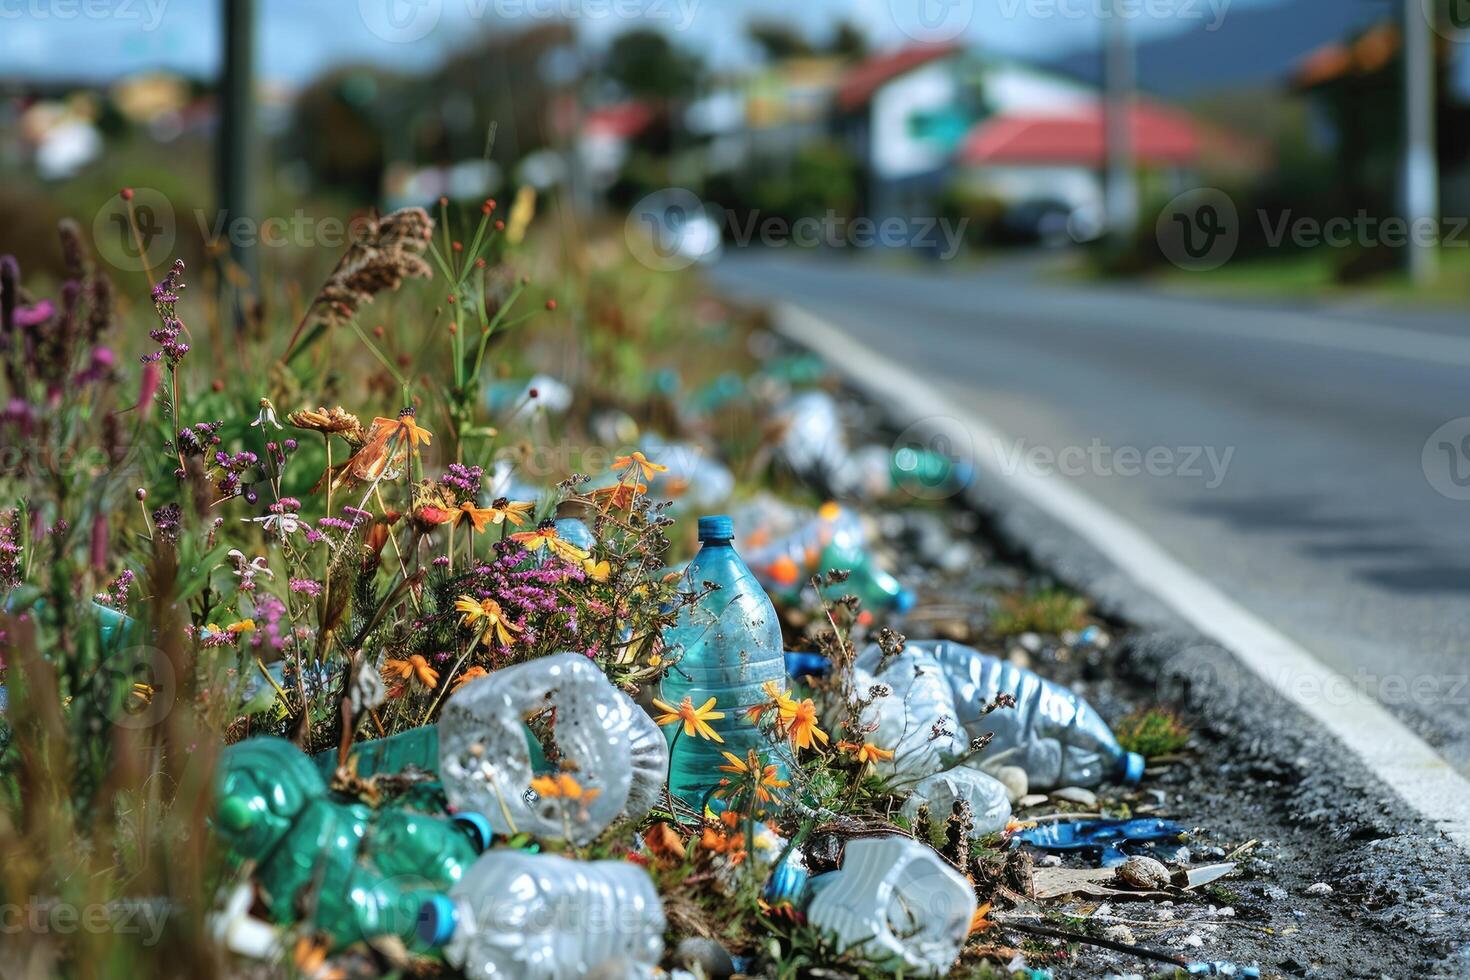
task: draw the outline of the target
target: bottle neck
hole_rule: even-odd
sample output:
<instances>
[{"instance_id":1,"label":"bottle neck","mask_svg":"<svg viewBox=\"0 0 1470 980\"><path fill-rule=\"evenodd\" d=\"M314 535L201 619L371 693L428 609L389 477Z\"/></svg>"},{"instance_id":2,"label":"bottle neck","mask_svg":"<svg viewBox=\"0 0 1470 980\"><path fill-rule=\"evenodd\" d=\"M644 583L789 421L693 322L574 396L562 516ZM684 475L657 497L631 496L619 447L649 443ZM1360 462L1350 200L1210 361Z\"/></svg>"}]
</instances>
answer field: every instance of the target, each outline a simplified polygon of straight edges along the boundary
<instances>
[{"instance_id":1,"label":"bottle neck","mask_svg":"<svg viewBox=\"0 0 1470 980\"><path fill-rule=\"evenodd\" d=\"M717 538L715 539L706 539L701 542L704 549L732 548L732 538Z\"/></svg>"}]
</instances>

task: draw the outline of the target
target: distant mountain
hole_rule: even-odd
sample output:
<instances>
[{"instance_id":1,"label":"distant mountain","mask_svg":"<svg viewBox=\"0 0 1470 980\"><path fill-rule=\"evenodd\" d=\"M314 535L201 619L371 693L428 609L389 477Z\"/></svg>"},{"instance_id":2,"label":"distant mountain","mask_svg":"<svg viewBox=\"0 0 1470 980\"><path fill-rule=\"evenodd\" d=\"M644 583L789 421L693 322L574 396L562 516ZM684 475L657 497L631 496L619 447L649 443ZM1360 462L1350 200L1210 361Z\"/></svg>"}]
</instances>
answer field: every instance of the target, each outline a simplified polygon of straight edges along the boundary
<instances>
[{"instance_id":1,"label":"distant mountain","mask_svg":"<svg viewBox=\"0 0 1470 980\"><path fill-rule=\"evenodd\" d=\"M1215 31L1206 30L1215 19L1210 10L1220 7L1218 0L1175 0L1174 9L1194 12L1182 32L1140 43L1137 48L1138 84L1142 89L1170 99L1188 98L1230 88L1270 85L1285 81L1303 56L1319 46L1343 38L1364 27L1399 16L1402 0L1286 0L1273 6L1228 6ZM1047 67L1098 85L1102 77L1101 52L1091 47L1047 61Z\"/></svg>"}]
</instances>

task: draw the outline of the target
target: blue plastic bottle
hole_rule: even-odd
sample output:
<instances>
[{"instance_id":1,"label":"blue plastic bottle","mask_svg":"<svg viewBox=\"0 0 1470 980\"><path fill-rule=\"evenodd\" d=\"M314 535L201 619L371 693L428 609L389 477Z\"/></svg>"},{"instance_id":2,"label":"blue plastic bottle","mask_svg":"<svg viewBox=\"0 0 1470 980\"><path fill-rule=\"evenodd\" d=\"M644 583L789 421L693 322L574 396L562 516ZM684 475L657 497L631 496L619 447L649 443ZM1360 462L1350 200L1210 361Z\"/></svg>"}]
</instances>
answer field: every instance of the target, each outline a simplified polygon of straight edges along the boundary
<instances>
[{"instance_id":1,"label":"blue plastic bottle","mask_svg":"<svg viewBox=\"0 0 1470 980\"><path fill-rule=\"evenodd\" d=\"M713 696L724 717L709 724L723 738L723 744L682 734L682 726L666 726L671 741L670 786L673 794L698 808L722 776L717 767L726 764L722 750L744 759L750 748L784 769L784 755L747 715L747 709L769 699L761 687L770 680L785 686L786 676L780 628L775 609L760 584L732 546L733 526L729 516L699 517L698 528L702 549L686 568L681 588L701 592L706 581L720 586L695 605L682 608L676 624L664 637L670 656L677 658L662 682L661 699L676 707L687 697L697 709Z\"/></svg>"}]
</instances>

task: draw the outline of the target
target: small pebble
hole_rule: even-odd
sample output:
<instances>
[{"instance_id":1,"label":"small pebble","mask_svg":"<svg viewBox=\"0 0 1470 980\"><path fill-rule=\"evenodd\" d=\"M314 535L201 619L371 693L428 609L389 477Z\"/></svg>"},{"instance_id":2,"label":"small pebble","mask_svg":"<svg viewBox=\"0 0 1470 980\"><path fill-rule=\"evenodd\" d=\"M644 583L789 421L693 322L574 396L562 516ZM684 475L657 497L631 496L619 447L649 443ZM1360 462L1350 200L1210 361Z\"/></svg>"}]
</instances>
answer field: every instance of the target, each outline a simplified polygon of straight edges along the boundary
<instances>
[{"instance_id":1,"label":"small pebble","mask_svg":"<svg viewBox=\"0 0 1470 980\"><path fill-rule=\"evenodd\" d=\"M1006 787L1009 800L1014 804L1028 796L1029 792L1029 779L1025 769L1017 766L1001 766L994 773L995 778Z\"/></svg>"},{"instance_id":2,"label":"small pebble","mask_svg":"<svg viewBox=\"0 0 1470 980\"><path fill-rule=\"evenodd\" d=\"M1043 794L1029 794L1022 797L1015 802L1015 807L1019 809L1023 809L1039 805L1047 802L1047 796Z\"/></svg>"},{"instance_id":3,"label":"small pebble","mask_svg":"<svg viewBox=\"0 0 1470 980\"><path fill-rule=\"evenodd\" d=\"M1062 863L1061 857L1054 854L1044 854L1037 861L1037 865L1043 867L1060 867Z\"/></svg>"},{"instance_id":4,"label":"small pebble","mask_svg":"<svg viewBox=\"0 0 1470 980\"><path fill-rule=\"evenodd\" d=\"M1027 652L1033 654L1039 653L1042 648L1042 640L1040 636L1033 632L1026 632L1021 634L1017 637L1017 641L1022 648Z\"/></svg>"},{"instance_id":5,"label":"small pebble","mask_svg":"<svg viewBox=\"0 0 1470 980\"><path fill-rule=\"evenodd\" d=\"M1057 789L1050 794L1051 800L1070 802L1089 807L1097 806L1097 795L1084 787L1068 786Z\"/></svg>"},{"instance_id":6,"label":"small pebble","mask_svg":"<svg viewBox=\"0 0 1470 980\"><path fill-rule=\"evenodd\" d=\"M1136 941L1132 930L1126 925L1118 924L1106 927L1103 931L1103 937L1113 941L1133 945Z\"/></svg>"},{"instance_id":7,"label":"small pebble","mask_svg":"<svg viewBox=\"0 0 1470 980\"><path fill-rule=\"evenodd\" d=\"M1309 886L1306 890L1306 894L1314 896L1327 896L1333 894L1333 887L1324 882L1318 882Z\"/></svg>"}]
</instances>

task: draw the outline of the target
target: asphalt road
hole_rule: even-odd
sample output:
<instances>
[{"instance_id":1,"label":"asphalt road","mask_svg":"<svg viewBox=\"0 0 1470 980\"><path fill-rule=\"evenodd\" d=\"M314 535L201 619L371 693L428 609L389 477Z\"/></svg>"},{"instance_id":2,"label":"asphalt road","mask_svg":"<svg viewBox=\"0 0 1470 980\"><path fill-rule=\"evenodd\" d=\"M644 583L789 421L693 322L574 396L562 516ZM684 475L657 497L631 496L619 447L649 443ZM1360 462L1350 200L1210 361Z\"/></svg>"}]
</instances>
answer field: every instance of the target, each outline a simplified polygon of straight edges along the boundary
<instances>
[{"instance_id":1,"label":"asphalt road","mask_svg":"<svg viewBox=\"0 0 1470 980\"><path fill-rule=\"evenodd\" d=\"M1123 287L1070 285L1036 275L1028 264L909 271L877 263L770 252L728 255L713 271L715 281L738 299L789 301L832 322L857 341L930 380L939 393L986 419L1007 438L1008 464L1059 475L1151 536L1162 548L1382 702L1464 774L1470 769L1470 317L1204 300Z\"/></svg>"}]
</instances>

